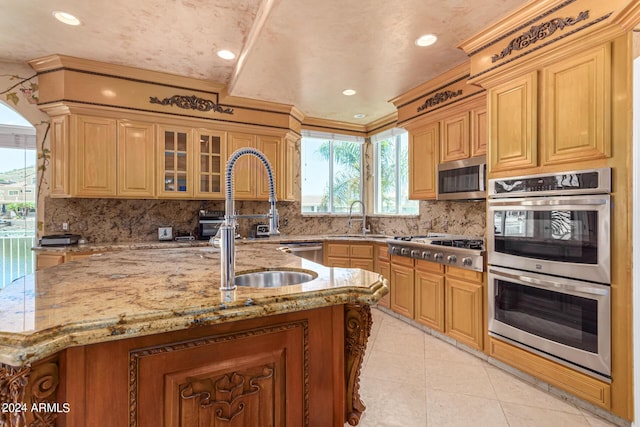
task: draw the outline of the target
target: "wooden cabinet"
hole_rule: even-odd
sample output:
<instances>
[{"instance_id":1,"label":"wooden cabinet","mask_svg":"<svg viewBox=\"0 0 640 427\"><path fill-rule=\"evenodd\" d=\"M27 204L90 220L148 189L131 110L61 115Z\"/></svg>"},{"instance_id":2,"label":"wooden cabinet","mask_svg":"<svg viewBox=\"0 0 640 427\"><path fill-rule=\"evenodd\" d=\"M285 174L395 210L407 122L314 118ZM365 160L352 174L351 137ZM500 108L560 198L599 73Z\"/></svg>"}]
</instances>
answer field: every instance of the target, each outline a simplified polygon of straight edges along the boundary
<instances>
[{"instance_id":1,"label":"wooden cabinet","mask_svg":"<svg viewBox=\"0 0 640 427\"><path fill-rule=\"evenodd\" d=\"M200 128L195 131L195 185L194 192L196 198L224 198L224 191L225 185L224 181L226 156L226 132Z\"/></svg>"},{"instance_id":2,"label":"wooden cabinet","mask_svg":"<svg viewBox=\"0 0 640 427\"><path fill-rule=\"evenodd\" d=\"M440 154L440 161L443 162L465 159L470 157L470 113L467 111L447 118L442 121L442 134Z\"/></svg>"},{"instance_id":3,"label":"wooden cabinet","mask_svg":"<svg viewBox=\"0 0 640 427\"><path fill-rule=\"evenodd\" d=\"M148 198L154 196L155 156L154 145L154 125L150 123L74 114L52 118L51 139L51 197L123 197Z\"/></svg>"},{"instance_id":4,"label":"wooden cabinet","mask_svg":"<svg viewBox=\"0 0 640 427\"><path fill-rule=\"evenodd\" d=\"M390 256L388 252L388 245L385 243L379 243L375 245L375 267L375 271L384 277L387 281L387 284L390 288L391 284L390 277L391 277L390 264ZM383 307L390 308L390 292L378 301L378 305Z\"/></svg>"},{"instance_id":5,"label":"wooden cabinet","mask_svg":"<svg viewBox=\"0 0 640 427\"><path fill-rule=\"evenodd\" d=\"M116 187L117 183L116 172L117 146L116 135L117 121L113 119L80 115L73 115L71 119L71 126L75 131L72 137L72 154L71 158L75 165L71 170L72 193L80 197L91 197L112 196L116 194Z\"/></svg>"},{"instance_id":6,"label":"wooden cabinet","mask_svg":"<svg viewBox=\"0 0 640 427\"><path fill-rule=\"evenodd\" d=\"M490 113L490 140L491 148L488 168L492 172L528 168L536 166L537 162L537 72L532 72L503 84L489 90L488 100Z\"/></svg>"},{"instance_id":7,"label":"wooden cabinet","mask_svg":"<svg viewBox=\"0 0 640 427\"><path fill-rule=\"evenodd\" d=\"M117 195L125 197L132 197L149 198L155 196L155 176L156 172L155 161L155 126L151 123L120 120L118 124L117 149L116 159L117 169Z\"/></svg>"},{"instance_id":8,"label":"wooden cabinet","mask_svg":"<svg viewBox=\"0 0 640 427\"><path fill-rule=\"evenodd\" d=\"M36 270L40 270L64 263L65 259L65 254L51 254L37 253L36 256Z\"/></svg>"},{"instance_id":9,"label":"wooden cabinet","mask_svg":"<svg viewBox=\"0 0 640 427\"><path fill-rule=\"evenodd\" d=\"M483 96L483 105L472 109L471 113L471 124L470 145L471 157L486 155L487 151L488 134L487 123L487 112L485 99Z\"/></svg>"},{"instance_id":10,"label":"wooden cabinet","mask_svg":"<svg viewBox=\"0 0 640 427\"><path fill-rule=\"evenodd\" d=\"M444 266L436 263L420 260L415 260L415 320L433 329L443 332L445 331L445 289Z\"/></svg>"},{"instance_id":11,"label":"wooden cabinet","mask_svg":"<svg viewBox=\"0 0 640 427\"><path fill-rule=\"evenodd\" d=\"M254 156L244 155L236 162L234 168L234 197L238 200L269 200L269 188L267 170L261 161ZM276 197L281 200L282 187L279 183L278 172L282 166L282 138L278 137L248 134L244 133L229 133L227 151L230 157L237 149L248 147L255 148L264 154L271 166L276 187Z\"/></svg>"},{"instance_id":12,"label":"wooden cabinet","mask_svg":"<svg viewBox=\"0 0 640 427\"><path fill-rule=\"evenodd\" d=\"M541 136L543 159L543 165L575 163L577 161L605 158L610 156L611 140L611 60L610 44L605 44L553 64L542 69L542 80L541 85L542 99Z\"/></svg>"},{"instance_id":13,"label":"wooden cabinet","mask_svg":"<svg viewBox=\"0 0 640 427\"><path fill-rule=\"evenodd\" d=\"M566 164L571 171L579 167L576 162L590 161L608 158L611 154L611 52L608 43L561 60L498 85L489 89L490 133L490 173L516 170L519 175L529 168L531 172L539 172L547 167Z\"/></svg>"},{"instance_id":14,"label":"wooden cabinet","mask_svg":"<svg viewBox=\"0 0 640 427\"><path fill-rule=\"evenodd\" d=\"M158 152L160 173L158 176L159 180L158 195L165 198L176 198L193 197L192 162L193 164L193 132L191 128L179 127L159 126Z\"/></svg>"},{"instance_id":15,"label":"wooden cabinet","mask_svg":"<svg viewBox=\"0 0 640 427\"><path fill-rule=\"evenodd\" d=\"M391 255L391 263L390 280L392 284L390 300L390 306L393 311L412 319L414 318L414 282L413 259L410 258Z\"/></svg>"},{"instance_id":16,"label":"wooden cabinet","mask_svg":"<svg viewBox=\"0 0 640 427\"><path fill-rule=\"evenodd\" d=\"M483 350L484 318L483 312L484 304L483 291L483 273L447 266L445 289L446 293L445 297L446 305L445 313L446 317L446 334L471 347Z\"/></svg>"},{"instance_id":17,"label":"wooden cabinet","mask_svg":"<svg viewBox=\"0 0 640 427\"><path fill-rule=\"evenodd\" d=\"M342 242L325 242L323 250L324 254L324 264L331 267L358 268L370 271L374 271L373 245L369 243L353 244Z\"/></svg>"},{"instance_id":18,"label":"wooden cabinet","mask_svg":"<svg viewBox=\"0 0 640 427\"><path fill-rule=\"evenodd\" d=\"M439 121L413 131L409 131L409 199L428 200L435 200L436 196L437 182L437 164L439 156L440 135L440 126Z\"/></svg>"}]
</instances>

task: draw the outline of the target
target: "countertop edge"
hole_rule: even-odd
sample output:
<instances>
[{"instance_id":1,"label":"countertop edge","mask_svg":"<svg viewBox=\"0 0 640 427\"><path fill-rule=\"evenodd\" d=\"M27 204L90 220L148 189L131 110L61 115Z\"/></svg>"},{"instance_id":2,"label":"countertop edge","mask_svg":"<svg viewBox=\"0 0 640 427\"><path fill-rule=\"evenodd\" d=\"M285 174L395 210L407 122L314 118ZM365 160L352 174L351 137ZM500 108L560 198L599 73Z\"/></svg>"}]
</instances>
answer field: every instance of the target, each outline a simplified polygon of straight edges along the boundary
<instances>
[{"instance_id":1,"label":"countertop edge","mask_svg":"<svg viewBox=\"0 0 640 427\"><path fill-rule=\"evenodd\" d=\"M278 297L260 304L237 306L219 309L219 305L197 312L170 316L146 317L138 319L123 319L101 322L91 326L81 322L60 329L50 330L35 334L23 335L16 339L17 334L7 333L0 333L0 364L11 366L24 366L71 347L176 331L192 328L273 315L282 314L344 304L359 304L373 305L389 292L387 280L380 276L379 280L366 287L348 287L337 289L330 289L314 292L312 296L297 295L284 298Z\"/></svg>"}]
</instances>

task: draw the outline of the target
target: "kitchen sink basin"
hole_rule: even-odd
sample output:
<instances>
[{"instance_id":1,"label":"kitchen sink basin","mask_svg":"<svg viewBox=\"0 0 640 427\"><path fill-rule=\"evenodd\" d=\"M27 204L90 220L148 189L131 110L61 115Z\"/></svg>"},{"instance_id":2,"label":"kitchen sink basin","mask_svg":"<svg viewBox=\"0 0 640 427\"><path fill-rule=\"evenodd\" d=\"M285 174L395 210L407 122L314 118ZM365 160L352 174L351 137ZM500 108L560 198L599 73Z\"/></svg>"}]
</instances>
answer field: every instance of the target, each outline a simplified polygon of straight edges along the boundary
<instances>
[{"instance_id":1,"label":"kitchen sink basin","mask_svg":"<svg viewBox=\"0 0 640 427\"><path fill-rule=\"evenodd\" d=\"M242 286L258 288L274 288L284 286L294 285L304 283L312 280L317 277L317 273L307 270L263 270L245 273L238 273L235 278L235 282L236 286Z\"/></svg>"}]
</instances>

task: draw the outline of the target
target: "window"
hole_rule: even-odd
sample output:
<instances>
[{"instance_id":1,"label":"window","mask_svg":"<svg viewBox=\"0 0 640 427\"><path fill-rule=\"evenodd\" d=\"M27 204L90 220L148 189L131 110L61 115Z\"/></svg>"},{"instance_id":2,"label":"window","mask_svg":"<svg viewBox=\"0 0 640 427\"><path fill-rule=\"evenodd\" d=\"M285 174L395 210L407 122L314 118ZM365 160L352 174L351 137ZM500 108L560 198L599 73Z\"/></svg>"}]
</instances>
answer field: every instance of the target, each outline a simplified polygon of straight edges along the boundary
<instances>
[{"instance_id":1,"label":"window","mask_svg":"<svg viewBox=\"0 0 640 427\"><path fill-rule=\"evenodd\" d=\"M327 137L322 134L305 131L301 145L302 165L301 169L302 181L302 213L348 213L351 203L357 200L362 200L362 146L363 138L334 135ZM360 204L354 206L354 212L360 212Z\"/></svg>"},{"instance_id":2,"label":"window","mask_svg":"<svg viewBox=\"0 0 640 427\"><path fill-rule=\"evenodd\" d=\"M9 190L9 196L17 196L19 195L19 191L17 190Z\"/></svg>"},{"instance_id":3,"label":"window","mask_svg":"<svg viewBox=\"0 0 640 427\"><path fill-rule=\"evenodd\" d=\"M419 210L418 201L408 199L408 135L406 131L399 129L392 129L371 137L374 146L375 172L375 204L374 208L376 214L418 215Z\"/></svg>"}]
</instances>

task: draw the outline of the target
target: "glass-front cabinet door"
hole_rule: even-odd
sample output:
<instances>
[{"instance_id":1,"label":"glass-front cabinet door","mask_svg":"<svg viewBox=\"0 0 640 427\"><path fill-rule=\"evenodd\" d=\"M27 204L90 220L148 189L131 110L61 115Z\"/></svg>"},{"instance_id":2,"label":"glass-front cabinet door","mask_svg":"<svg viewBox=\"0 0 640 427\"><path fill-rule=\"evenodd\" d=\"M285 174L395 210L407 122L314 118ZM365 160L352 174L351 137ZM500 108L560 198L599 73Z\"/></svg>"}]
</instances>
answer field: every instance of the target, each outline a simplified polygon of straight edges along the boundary
<instances>
[{"instance_id":1,"label":"glass-front cabinet door","mask_svg":"<svg viewBox=\"0 0 640 427\"><path fill-rule=\"evenodd\" d=\"M161 126L159 129L160 165L162 173L160 174L161 180L158 187L160 197L173 197L180 198L193 196L193 184L191 175L192 171L192 129L185 128Z\"/></svg>"},{"instance_id":2,"label":"glass-front cabinet door","mask_svg":"<svg viewBox=\"0 0 640 427\"><path fill-rule=\"evenodd\" d=\"M196 198L224 198L224 179L226 159L226 133L221 131L217 131L205 129L199 129L196 133L196 150L195 165L196 169L195 192Z\"/></svg>"}]
</instances>

